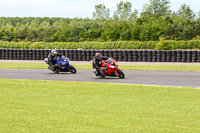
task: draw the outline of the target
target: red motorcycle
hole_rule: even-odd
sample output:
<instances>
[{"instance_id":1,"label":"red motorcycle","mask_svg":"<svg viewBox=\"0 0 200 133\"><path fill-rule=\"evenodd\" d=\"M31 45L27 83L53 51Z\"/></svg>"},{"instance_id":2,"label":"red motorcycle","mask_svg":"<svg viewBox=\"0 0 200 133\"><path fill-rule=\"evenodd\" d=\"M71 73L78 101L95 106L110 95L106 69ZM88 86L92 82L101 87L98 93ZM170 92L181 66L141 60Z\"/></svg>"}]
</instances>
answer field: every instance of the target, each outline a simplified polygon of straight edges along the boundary
<instances>
[{"instance_id":1,"label":"red motorcycle","mask_svg":"<svg viewBox=\"0 0 200 133\"><path fill-rule=\"evenodd\" d=\"M118 64L117 64L116 60L115 60L112 58L108 58L108 59L103 61L101 64L102 67L101 68L103 71L105 75L104 77L104 75L103 75L96 69L93 70L94 73L101 78L105 78L106 75L107 76L116 77L120 77L118 78L123 79L125 76L123 72L118 68Z\"/></svg>"}]
</instances>

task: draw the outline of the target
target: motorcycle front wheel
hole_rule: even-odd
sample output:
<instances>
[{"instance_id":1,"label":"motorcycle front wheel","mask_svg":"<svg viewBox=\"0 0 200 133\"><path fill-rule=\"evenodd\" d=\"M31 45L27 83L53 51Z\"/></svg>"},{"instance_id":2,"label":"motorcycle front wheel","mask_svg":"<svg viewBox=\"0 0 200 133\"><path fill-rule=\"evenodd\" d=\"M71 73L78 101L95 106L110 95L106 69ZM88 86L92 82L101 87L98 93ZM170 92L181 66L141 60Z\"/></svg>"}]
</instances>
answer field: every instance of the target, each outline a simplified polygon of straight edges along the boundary
<instances>
[{"instance_id":1,"label":"motorcycle front wheel","mask_svg":"<svg viewBox=\"0 0 200 133\"><path fill-rule=\"evenodd\" d=\"M125 78L125 76L123 72L119 69L117 70L118 74L118 77L121 79Z\"/></svg>"},{"instance_id":2,"label":"motorcycle front wheel","mask_svg":"<svg viewBox=\"0 0 200 133\"><path fill-rule=\"evenodd\" d=\"M70 68L71 69L70 72L74 74L78 71L71 65Z\"/></svg>"}]
</instances>

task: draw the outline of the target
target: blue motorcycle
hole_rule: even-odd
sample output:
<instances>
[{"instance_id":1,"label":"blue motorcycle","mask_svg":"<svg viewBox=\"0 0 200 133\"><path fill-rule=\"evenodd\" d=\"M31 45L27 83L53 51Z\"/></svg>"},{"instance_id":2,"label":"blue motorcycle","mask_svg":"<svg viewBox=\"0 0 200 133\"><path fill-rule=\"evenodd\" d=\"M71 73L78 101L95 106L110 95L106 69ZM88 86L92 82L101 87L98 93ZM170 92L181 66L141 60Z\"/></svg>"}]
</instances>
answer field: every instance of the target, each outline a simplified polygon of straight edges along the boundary
<instances>
[{"instance_id":1,"label":"blue motorcycle","mask_svg":"<svg viewBox=\"0 0 200 133\"><path fill-rule=\"evenodd\" d=\"M73 66L69 64L69 59L67 57L63 56L62 57L58 57L55 64L55 69L53 71L54 73L65 72L70 72L74 74L78 71L73 67ZM44 61L47 65L48 63L49 65L48 58L45 58Z\"/></svg>"}]
</instances>

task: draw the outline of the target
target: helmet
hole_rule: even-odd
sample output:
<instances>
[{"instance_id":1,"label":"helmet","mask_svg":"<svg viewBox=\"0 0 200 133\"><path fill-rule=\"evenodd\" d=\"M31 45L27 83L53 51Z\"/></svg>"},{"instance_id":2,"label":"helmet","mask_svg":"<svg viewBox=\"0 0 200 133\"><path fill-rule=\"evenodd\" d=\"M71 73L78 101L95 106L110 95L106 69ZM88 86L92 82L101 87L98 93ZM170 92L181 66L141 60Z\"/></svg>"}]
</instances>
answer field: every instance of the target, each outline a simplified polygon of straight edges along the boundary
<instances>
[{"instance_id":1,"label":"helmet","mask_svg":"<svg viewBox=\"0 0 200 133\"><path fill-rule=\"evenodd\" d=\"M96 59L100 60L102 56L101 55L100 53L96 53L95 56Z\"/></svg>"},{"instance_id":2,"label":"helmet","mask_svg":"<svg viewBox=\"0 0 200 133\"><path fill-rule=\"evenodd\" d=\"M57 50L55 50L57 49L53 50L50 52L54 55L58 54L57 53Z\"/></svg>"}]
</instances>

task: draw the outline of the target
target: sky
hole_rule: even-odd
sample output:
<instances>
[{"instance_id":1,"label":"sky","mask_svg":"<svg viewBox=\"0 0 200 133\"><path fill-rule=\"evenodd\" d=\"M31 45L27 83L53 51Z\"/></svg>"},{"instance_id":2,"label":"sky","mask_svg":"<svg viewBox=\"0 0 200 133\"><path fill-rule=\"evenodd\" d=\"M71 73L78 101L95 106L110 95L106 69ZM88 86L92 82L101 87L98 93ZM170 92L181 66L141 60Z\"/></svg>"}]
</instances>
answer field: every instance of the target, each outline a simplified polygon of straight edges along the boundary
<instances>
[{"instance_id":1,"label":"sky","mask_svg":"<svg viewBox=\"0 0 200 133\"><path fill-rule=\"evenodd\" d=\"M132 10L137 9L140 13L142 10L144 5L150 1L148 0L0 0L0 17L54 17L75 18L92 18L92 14L95 10L95 5L99 4L103 4L108 8L111 10L111 16L114 11L116 11L116 7L118 2L122 1L127 2L125 1L131 2L133 7ZM170 4L171 8L169 8L173 11L177 11L183 3L190 6L191 9L196 13L200 11L200 0L170 0Z\"/></svg>"}]
</instances>

